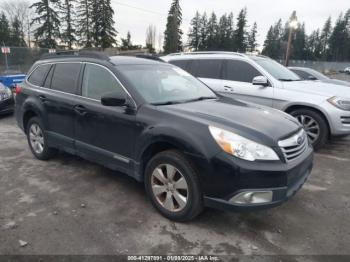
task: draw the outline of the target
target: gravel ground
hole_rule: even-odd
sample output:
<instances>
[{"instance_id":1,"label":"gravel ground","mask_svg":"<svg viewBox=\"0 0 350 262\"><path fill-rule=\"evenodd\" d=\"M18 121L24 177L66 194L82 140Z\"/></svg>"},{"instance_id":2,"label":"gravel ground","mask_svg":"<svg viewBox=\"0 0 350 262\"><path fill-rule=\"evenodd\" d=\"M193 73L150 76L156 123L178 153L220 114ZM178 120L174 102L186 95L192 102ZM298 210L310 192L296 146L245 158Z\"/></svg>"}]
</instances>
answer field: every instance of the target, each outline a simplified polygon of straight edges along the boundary
<instances>
[{"instance_id":1,"label":"gravel ground","mask_svg":"<svg viewBox=\"0 0 350 262\"><path fill-rule=\"evenodd\" d=\"M350 255L350 164L350 138L334 140L315 155L315 167L310 178L301 191L292 199L281 207L264 211L241 214L208 209L195 221L188 223L176 223L168 221L156 212L146 198L143 185L124 175L109 170L76 157L61 153L55 159L45 162L34 159L28 148L25 136L16 125L13 117L0 117L0 254L47 254L51 255L58 254L101 254L105 255L120 254L201 254L224 255L328 255L338 254ZM318 260L314 257L310 257L308 261Z\"/></svg>"}]
</instances>

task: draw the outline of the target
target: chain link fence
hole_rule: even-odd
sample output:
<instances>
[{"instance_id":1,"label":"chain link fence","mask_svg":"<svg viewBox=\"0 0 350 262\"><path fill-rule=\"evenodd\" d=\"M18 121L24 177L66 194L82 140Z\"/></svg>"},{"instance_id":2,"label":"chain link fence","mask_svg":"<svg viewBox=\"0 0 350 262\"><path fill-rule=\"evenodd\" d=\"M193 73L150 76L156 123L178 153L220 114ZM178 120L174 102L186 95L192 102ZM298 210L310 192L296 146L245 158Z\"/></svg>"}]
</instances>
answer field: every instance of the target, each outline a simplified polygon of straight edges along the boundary
<instances>
[{"instance_id":1,"label":"chain link fence","mask_svg":"<svg viewBox=\"0 0 350 262\"><path fill-rule=\"evenodd\" d=\"M26 74L34 62L38 60L42 55L50 52L50 49L44 48L36 48L14 47L9 47L9 53L5 54L0 51L0 75L15 74L19 73ZM144 49L125 51L121 51L117 48L109 48L102 51L106 53L111 56L116 55L129 55L133 56L141 54L147 54L149 50ZM103 49L96 48L92 48L88 50L95 51L101 51ZM65 50L56 50L56 52L63 51Z\"/></svg>"}]
</instances>

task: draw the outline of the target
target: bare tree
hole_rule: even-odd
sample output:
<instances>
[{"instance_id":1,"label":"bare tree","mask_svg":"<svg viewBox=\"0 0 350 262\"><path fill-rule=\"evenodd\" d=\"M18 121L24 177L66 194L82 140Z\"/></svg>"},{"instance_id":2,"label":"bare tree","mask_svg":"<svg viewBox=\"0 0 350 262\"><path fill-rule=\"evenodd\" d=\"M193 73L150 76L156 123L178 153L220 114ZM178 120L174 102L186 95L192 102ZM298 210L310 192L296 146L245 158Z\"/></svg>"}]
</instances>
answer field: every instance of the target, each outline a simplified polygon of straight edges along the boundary
<instances>
[{"instance_id":1,"label":"bare tree","mask_svg":"<svg viewBox=\"0 0 350 262\"><path fill-rule=\"evenodd\" d=\"M33 16L33 12L34 11L29 8L31 4L29 0L17 0L15 1L7 0L3 2L2 2L0 6L0 10L1 8L6 14L11 24L16 20L19 21L20 25L20 30L23 36L26 35L28 45L30 48L31 40L32 29L31 26L31 21Z\"/></svg>"},{"instance_id":2,"label":"bare tree","mask_svg":"<svg viewBox=\"0 0 350 262\"><path fill-rule=\"evenodd\" d=\"M153 53L155 52L156 38L156 31L157 31L155 26L153 25L149 25L146 31L146 46L152 54Z\"/></svg>"}]
</instances>

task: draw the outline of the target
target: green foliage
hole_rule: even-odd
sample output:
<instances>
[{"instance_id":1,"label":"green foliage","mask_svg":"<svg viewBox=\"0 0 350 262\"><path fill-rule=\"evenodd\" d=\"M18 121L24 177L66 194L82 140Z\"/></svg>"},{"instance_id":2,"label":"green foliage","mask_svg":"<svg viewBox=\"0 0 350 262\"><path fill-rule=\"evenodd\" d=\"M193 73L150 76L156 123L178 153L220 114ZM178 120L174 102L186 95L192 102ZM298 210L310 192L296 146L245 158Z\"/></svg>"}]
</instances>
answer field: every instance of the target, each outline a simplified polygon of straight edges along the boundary
<instances>
[{"instance_id":1,"label":"green foliage","mask_svg":"<svg viewBox=\"0 0 350 262\"><path fill-rule=\"evenodd\" d=\"M247 47L247 33L246 29L247 25L247 18L246 20L247 13L247 9L245 8L241 10L237 18L237 22L235 31L234 32L234 50L240 52L245 52Z\"/></svg>"},{"instance_id":2,"label":"green foliage","mask_svg":"<svg viewBox=\"0 0 350 262\"><path fill-rule=\"evenodd\" d=\"M76 35L75 24L75 20L76 16L73 4L75 3L75 0L63 0L63 1L60 5L60 15L61 13L63 23L62 23L64 27L62 28L61 37L62 42L67 44L69 49L72 49L73 45L77 42Z\"/></svg>"},{"instance_id":3,"label":"green foliage","mask_svg":"<svg viewBox=\"0 0 350 262\"><path fill-rule=\"evenodd\" d=\"M182 35L183 33L180 27L182 22L182 11L180 5L180 0L173 0L169 11L167 20L166 29L164 33L165 40L164 43L164 52L167 53L177 52L182 51Z\"/></svg>"},{"instance_id":4,"label":"green foliage","mask_svg":"<svg viewBox=\"0 0 350 262\"><path fill-rule=\"evenodd\" d=\"M37 24L38 26L34 32L35 41L39 47L48 48L56 48L57 44L56 40L60 37L60 33L59 29L61 24L57 10L58 8L59 0L40 0L29 7L35 9L36 17L32 20L32 24Z\"/></svg>"},{"instance_id":5,"label":"green foliage","mask_svg":"<svg viewBox=\"0 0 350 262\"><path fill-rule=\"evenodd\" d=\"M93 26L92 17L93 8L92 7L92 0L78 0L77 9L77 28L78 44L83 47L87 48L91 48L93 46L92 31Z\"/></svg>"},{"instance_id":6,"label":"green foliage","mask_svg":"<svg viewBox=\"0 0 350 262\"><path fill-rule=\"evenodd\" d=\"M9 42L10 35L9 22L5 14L4 13L0 13L0 45L9 45L8 40Z\"/></svg>"},{"instance_id":7,"label":"green foliage","mask_svg":"<svg viewBox=\"0 0 350 262\"><path fill-rule=\"evenodd\" d=\"M94 46L104 49L116 45L116 40L117 32L114 26L114 21L113 17L114 15L114 11L111 6L111 0L92 0L92 23L93 25L92 30L92 34L94 41Z\"/></svg>"}]
</instances>

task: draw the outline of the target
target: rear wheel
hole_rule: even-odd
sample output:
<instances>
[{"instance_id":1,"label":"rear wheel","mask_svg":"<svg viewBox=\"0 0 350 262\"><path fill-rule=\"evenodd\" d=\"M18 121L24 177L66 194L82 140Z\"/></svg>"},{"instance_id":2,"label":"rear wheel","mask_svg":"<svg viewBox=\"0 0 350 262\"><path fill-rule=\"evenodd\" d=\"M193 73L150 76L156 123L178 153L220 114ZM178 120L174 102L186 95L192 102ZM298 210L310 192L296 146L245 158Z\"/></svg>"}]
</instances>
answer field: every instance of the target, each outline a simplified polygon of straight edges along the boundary
<instances>
[{"instance_id":1,"label":"rear wheel","mask_svg":"<svg viewBox=\"0 0 350 262\"><path fill-rule=\"evenodd\" d=\"M47 138L45 134L41 120L37 117L33 117L28 121L26 133L29 146L31 150L31 151L35 157L41 160L47 160L54 156L54 155L57 151L56 149L48 147L47 142Z\"/></svg>"},{"instance_id":2,"label":"rear wheel","mask_svg":"<svg viewBox=\"0 0 350 262\"><path fill-rule=\"evenodd\" d=\"M203 209L202 193L201 192L198 179L196 172L189 161L179 152L175 151L166 151L158 154L148 162L145 172L145 186L147 194L153 205L161 214L171 220L178 221L187 221L192 219L198 215Z\"/></svg>"},{"instance_id":3,"label":"rear wheel","mask_svg":"<svg viewBox=\"0 0 350 262\"><path fill-rule=\"evenodd\" d=\"M317 150L324 146L327 141L329 137L329 131L327 123L323 116L319 114L319 113L309 109L297 109L299 110L291 111L291 115L295 117L298 121L304 128L315 150Z\"/></svg>"}]
</instances>

